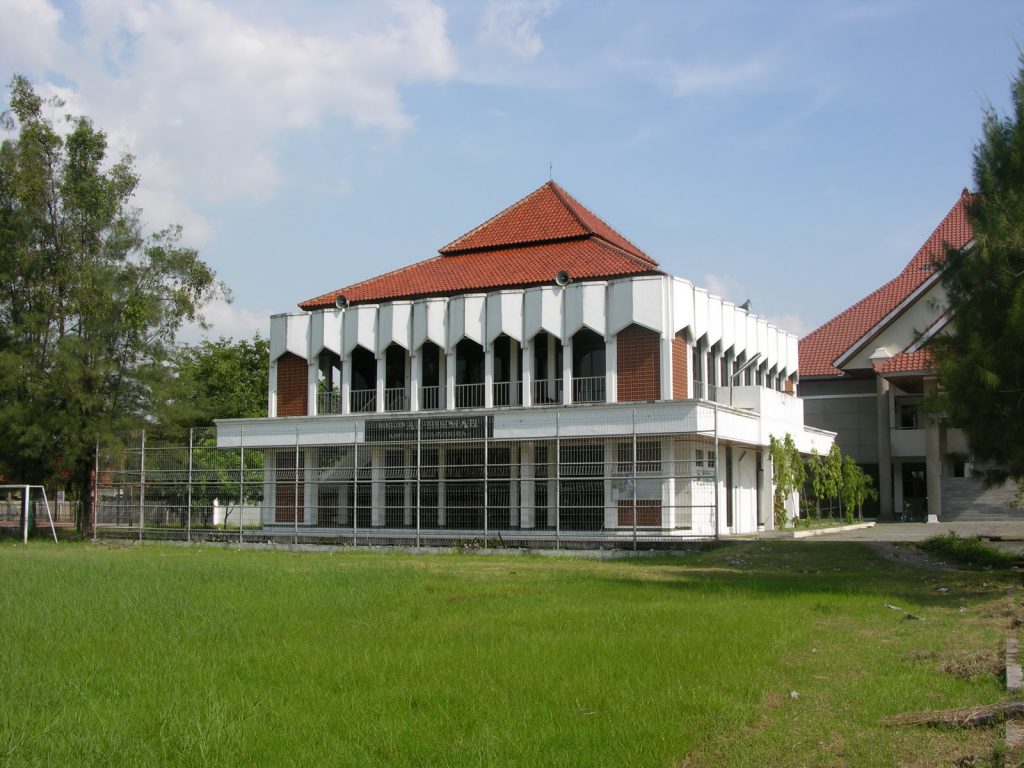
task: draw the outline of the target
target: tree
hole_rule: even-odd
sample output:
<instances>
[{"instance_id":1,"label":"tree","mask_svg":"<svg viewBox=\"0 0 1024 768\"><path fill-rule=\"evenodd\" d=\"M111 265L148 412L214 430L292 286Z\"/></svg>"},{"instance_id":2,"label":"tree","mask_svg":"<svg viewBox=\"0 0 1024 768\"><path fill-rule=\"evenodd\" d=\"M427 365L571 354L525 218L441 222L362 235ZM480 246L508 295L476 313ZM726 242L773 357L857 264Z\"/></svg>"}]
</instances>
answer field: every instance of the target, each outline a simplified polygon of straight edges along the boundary
<instances>
[{"instance_id":1,"label":"tree","mask_svg":"<svg viewBox=\"0 0 1024 768\"><path fill-rule=\"evenodd\" d=\"M1011 88L1012 113L1005 117L989 106L984 113L982 138L974 150L973 176L976 190L967 207L973 230L973 247L962 250L950 249L940 265L952 330L932 342L943 387L934 406L955 425L965 430L975 456L1004 468L990 477L996 481L1008 475L1024 483L1024 379L1024 286L1024 55Z\"/></svg>"},{"instance_id":2,"label":"tree","mask_svg":"<svg viewBox=\"0 0 1024 768\"><path fill-rule=\"evenodd\" d=\"M106 136L85 117L64 117L65 126L59 131L45 113L64 106L58 99L42 100L25 77L15 76L10 83L10 112L3 114L3 129L9 134L0 145L0 474L18 482L60 485L83 502L81 522L88 524L89 481L96 444L121 431L145 424L171 377L175 333L184 322L202 321L201 307L221 289L214 274L193 249L181 246L181 229L175 226L144 235L140 211L130 204L139 182L130 154L109 160Z\"/></svg>"},{"instance_id":3,"label":"tree","mask_svg":"<svg viewBox=\"0 0 1024 768\"><path fill-rule=\"evenodd\" d=\"M853 521L854 512L856 512L859 519L863 522L863 504L868 501L878 499L878 493L874 486L873 478L863 472L862 468L850 457L846 455L842 462L841 485L840 496L845 504L844 515L848 523Z\"/></svg>"},{"instance_id":4,"label":"tree","mask_svg":"<svg viewBox=\"0 0 1024 768\"><path fill-rule=\"evenodd\" d=\"M822 499L834 500L838 497L842 506L842 481L843 459L841 452L837 444L833 443L827 455L823 458L815 452L811 455L810 465L812 486L816 499L818 517L821 518L820 503Z\"/></svg>"},{"instance_id":5,"label":"tree","mask_svg":"<svg viewBox=\"0 0 1024 768\"><path fill-rule=\"evenodd\" d=\"M175 373L173 395L163 410L160 421L166 425L187 426L212 425L214 418L238 418L267 416L269 353L269 343L257 333L251 340L235 340L221 337L217 342L204 341L197 345L181 347L176 353L173 362Z\"/></svg>"},{"instance_id":6,"label":"tree","mask_svg":"<svg viewBox=\"0 0 1024 768\"><path fill-rule=\"evenodd\" d=\"M807 479L803 461L791 434L787 433L783 439L779 440L773 436L770 437L769 451L772 462L774 491L773 506L776 527L781 528L787 524L787 514L784 502L794 491L798 491Z\"/></svg>"}]
</instances>

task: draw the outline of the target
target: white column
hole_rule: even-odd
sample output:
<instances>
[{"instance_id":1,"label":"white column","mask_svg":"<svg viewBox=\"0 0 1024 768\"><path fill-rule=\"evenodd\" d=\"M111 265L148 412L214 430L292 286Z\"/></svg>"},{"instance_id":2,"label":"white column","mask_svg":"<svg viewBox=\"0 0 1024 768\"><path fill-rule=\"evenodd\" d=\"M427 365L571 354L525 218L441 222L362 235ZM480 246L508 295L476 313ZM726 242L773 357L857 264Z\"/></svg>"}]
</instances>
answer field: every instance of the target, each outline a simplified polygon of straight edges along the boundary
<instances>
[{"instance_id":1,"label":"white column","mask_svg":"<svg viewBox=\"0 0 1024 768\"><path fill-rule=\"evenodd\" d=\"M383 454L382 448L374 447L371 451L371 476L372 480L371 493L371 526L380 527L385 524L385 500Z\"/></svg>"},{"instance_id":2,"label":"white column","mask_svg":"<svg viewBox=\"0 0 1024 768\"><path fill-rule=\"evenodd\" d=\"M375 411L380 413L385 411L384 395L386 364L386 355L376 358L375 396Z\"/></svg>"},{"instance_id":3,"label":"white column","mask_svg":"<svg viewBox=\"0 0 1024 768\"><path fill-rule=\"evenodd\" d=\"M437 521L439 527L444 527L446 523L446 485L445 481L446 471L446 448L442 445L438 447L438 468L437 466L438 480L437 511Z\"/></svg>"},{"instance_id":4,"label":"white column","mask_svg":"<svg viewBox=\"0 0 1024 768\"><path fill-rule=\"evenodd\" d=\"M572 339L571 337L563 342L562 355L562 369L563 391L562 403L567 405L572 403L572 379L573 375L572 364Z\"/></svg>"},{"instance_id":5,"label":"white column","mask_svg":"<svg viewBox=\"0 0 1024 768\"><path fill-rule=\"evenodd\" d=\"M672 336L666 331L662 331L660 341L660 399L665 400L671 400L673 396L672 344Z\"/></svg>"},{"instance_id":6,"label":"white column","mask_svg":"<svg viewBox=\"0 0 1024 768\"><path fill-rule=\"evenodd\" d=\"M308 361L307 370L307 415L317 415L318 374L319 370L318 360L313 358Z\"/></svg>"},{"instance_id":7,"label":"white column","mask_svg":"<svg viewBox=\"0 0 1024 768\"><path fill-rule=\"evenodd\" d=\"M493 399L494 375L494 343L484 345L484 407L488 408L492 408L494 404Z\"/></svg>"},{"instance_id":8,"label":"white column","mask_svg":"<svg viewBox=\"0 0 1024 768\"><path fill-rule=\"evenodd\" d=\"M422 370L422 348L410 354L409 389L409 409L414 412L419 410L420 406L420 386Z\"/></svg>"},{"instance_id":9,"label":"white column","mask_svg":"<svg viewBox=\"0 0 1024 768\"><path fill-rule=\"evenodd\" d=\"M446 353L445 366L445 408L449 410L454 410L455 406L455 385L456 363L456 351L453 349Z\"/></svg>"},{"instance_id":10,"label":"white column","mask_svg":"<svg viewBox=\"0 0 1024 768\"><path fill-rule=\"evenodd\" d=\"M606 366L605 382L606 390L606 402L611 403L617 402L617 335L612 335L606 339L606 348L605 352Z\"/></svg>"},{"instance_id":11,"label":"white column","mask_svg":"<svg viewBox=\"0 0 1024 768\"><path fill-rule=\"evenodd\" d=\"M510 355L510 376L510 389L509 404L514 406L519 405L519 395L517 383L519 379L519 359L518 351L522 348L517 342L513 341L509 343Z\"/></svg>"},{"instance_id":12,"label":"white column","mask_svg":"<svg viewBox=\"0 0 1024 768\"><path fill-rule=\"evenodd\" d=\"M938 419L935 415L925 412L926 487L927 491L927 523L940 523L942 510L941 487L942 466L941 457L940 426ZM937 390L937 380L933 378L926 378L924 382L924 391L926 398L936 395Z\"/></svg>"},{"instance_id":13,"label":"white column","mask_svg":"<svg viewBox=\"0 0 1024 768\"><path fill-rule=\"evenodd\" d=\"M618 528L618 493L614 486L615 484L614 476L617 469L617 440L605 440L604 445L604 467L603 471L605 479L603 483L604 493L604 523L606 529Z\"/></svg>"},{"instance_id":14,"label":"white column","mask_svg":"<svg viewBox=\"0 0 1024 768\"><path fill-rule=\"evenodd\" d=\"M272 360L269 365L268 388L268 417L272 418L277 416L277 360Z\"/></svg>"},{"instance_id":15,"label":"white column","mask_svg":"<svg viewBox=\"0 0 1024 768\"><path fill-rule=\"evenodd\" d=\"M351 399L352 359L350 355L344 358L341 368L341 414L349 414L351 411Z\"/></svg>"},{"instance_id":16,"label":"white column","mask_svg":"<svg viewBox=\"0 0 1024 768\"><path fill-rule=\"evenodd\" d=\"M762 469L760 481L760 495L761 509L759 513L764 522L764 530L775 530L774 502L773 465L770 452L763 448L760 452L762 463Z\"/></svg>"},{"instance_id":17,"label":"white column","mask_svg":"<svg viewBox=\"0 0 1024 768\"><path fill-rule=\"evenodd\" d=\"M676 528L676 482L675 441L670 437L661 439L662 449L662 525L671 529Z\"/></svg>"},{"instance_id":18,"label":"white column","mask_svg":"<svg viewBox=\"0 0 1024 768\"><path fill-rule=\"evenodd\" d=\"M404 490L403 504L404 508L403 513L403 520L405 525L412 525L414 512L414 485L413 480L415 476L415 469L414 465L415 455L414 451L412 447L407 446L403 451L403 467Z\"/></svg>"},{"instance_id":19,"label":"white column","mask_svg":"<svg viewBox=\"0 0 1024 768\"><path fill-rule=\"evenodd\" d=\"M316 466L314 459L316 449L303 449L303 464L304 468L303 475L303 519L304 523L315 526L319 524L318 513L319 496L317 482L311 479L313 472L309 469ZM242 506L240 500L239 509L240 515Z\"/></svg>"},{"instance_id":20,"label":"white column","mask_svg":"<svg viewBox=\"0 0 1024 768\"><path fill-rule=\"evenodd\" d=\"M522 378L523 382L522 405L527 406L532 406L533 402L533 383L534 373L533 369L534 355L534 338L526 340L523 353L523 365Z\"/></svg>"},{"instance_id":21,"label":"white column","mask_svg":"<svg viewBox=\"0 0 1024 768\"><path fill-rule=\"evenodd\" d=\"M517 446L510 447L509 490L509 525L514 528L519 526L520 522L520 486L519 482L520 466L520 451Z\"/></svg>"},{"instance_id":22,"label":"white column","mask_svg":"<svg viewBox=\"0 0 1024 768\"><path fill-rule=\"evenodd\" d=\"M884 519L892 519L899 516L902 512L902 500L894 511L893 506L893 474L892 469L890 401L890 389L888 381L881 376L876 377L877 402L877 434L879 477L879 509L880 517Z\"/></svg>"},{"instance_id":23,"label":"white column","mask_svg":"<svg viewBox=\"0 0 1024 768\"><path fill-rule=\"evenodd\" d=\"M520 527L525 529L534 528L535 513L534 504L534 447L532 442L527 442L522 445L520 453L521 478L518 484L520 489L519 498L521 502L520 507Z\"/></svg>"}]
</instances>

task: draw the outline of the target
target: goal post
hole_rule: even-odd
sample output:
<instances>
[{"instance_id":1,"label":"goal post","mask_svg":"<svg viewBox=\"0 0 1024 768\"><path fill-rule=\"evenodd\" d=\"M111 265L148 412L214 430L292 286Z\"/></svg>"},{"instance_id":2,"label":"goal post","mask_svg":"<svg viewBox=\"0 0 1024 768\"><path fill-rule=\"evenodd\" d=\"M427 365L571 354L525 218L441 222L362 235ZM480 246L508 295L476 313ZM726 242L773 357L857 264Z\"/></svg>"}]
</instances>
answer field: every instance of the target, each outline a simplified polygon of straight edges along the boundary
<instances>
[{"instance_id":1,"label":"goal post","mask_svg":"<svg viewBox=\"0 0 1024 768\"><path fill-rule=\"evenodd\" d=\"M32 521L32 498L34 493L41 498L42 506L45 511L50 530L56 544L58 540L53 516L44 486L29 484L2 484L0 488L0 495L5 497L0 503L0 521L10 523L16 520L20 525L23 543L27 544L29 531ZM20 502L19 514L14 514L14 505ZM20 499L15 500L10 497L20 493Z\"/></svg>"}]
</instances>

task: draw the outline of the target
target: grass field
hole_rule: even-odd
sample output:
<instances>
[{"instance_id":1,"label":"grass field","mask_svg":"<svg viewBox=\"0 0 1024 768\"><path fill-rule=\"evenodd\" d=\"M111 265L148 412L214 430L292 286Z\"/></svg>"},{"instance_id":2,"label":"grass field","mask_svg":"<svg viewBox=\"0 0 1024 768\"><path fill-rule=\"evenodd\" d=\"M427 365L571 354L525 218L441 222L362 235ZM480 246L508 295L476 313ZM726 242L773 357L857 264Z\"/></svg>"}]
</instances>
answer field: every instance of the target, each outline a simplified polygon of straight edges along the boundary
<instances>
[{"instance_id":1,"label":"grass field","mask_svg":"<svg viewBox=\"0 0 1024 768\"><path fill-rule=\"evenodd\" d=\"M883 727L878 718L902 711L990 703L1003 698L999 664L1006 629L1020 604L1019 581L1000 571L930 571L895 565L856 544L781 542L737 544L697 554L653 560L599 561L565 558L241 551L205 547L0 544L0 765L582 766L953 766L961 756L977 755L975 766L992 765L999 732Z\"/></svg>"}]
</instances>

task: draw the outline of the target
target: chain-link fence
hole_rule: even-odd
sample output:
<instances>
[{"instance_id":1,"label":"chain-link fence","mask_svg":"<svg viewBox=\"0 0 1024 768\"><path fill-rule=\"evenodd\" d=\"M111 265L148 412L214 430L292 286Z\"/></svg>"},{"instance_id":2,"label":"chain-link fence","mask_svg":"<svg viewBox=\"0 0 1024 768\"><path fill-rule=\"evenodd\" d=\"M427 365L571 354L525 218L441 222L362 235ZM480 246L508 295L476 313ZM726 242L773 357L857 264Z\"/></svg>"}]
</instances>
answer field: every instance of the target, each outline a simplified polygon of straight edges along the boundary
<instances>
[{"instance_id":1,"label":"chain-link fence","mask_svg":"<svg viewBox=\"0 0 1024 768\"><path fill-rule=\"evenodd\" d=\"M101 449L97 465L95 525L98 536L154 539L315 542L358 545L594 546L625 547L716 536L726 513L733 515L732 501L720 504L727 473L718 469L726 454L713 433L637 434L635 413L628 434L602 435L597 423L586 437L550 437L539 439L503 439L495 436L491 417L367 419L348 442L312 445L298 438L268 446L265 434L248 446L242 430L234 447L218 446L216 428L196 429L174 434L150 431L128 435L121 444ZM753 480L748 491L760 493Z\"/></svg>"}]
</instances>

